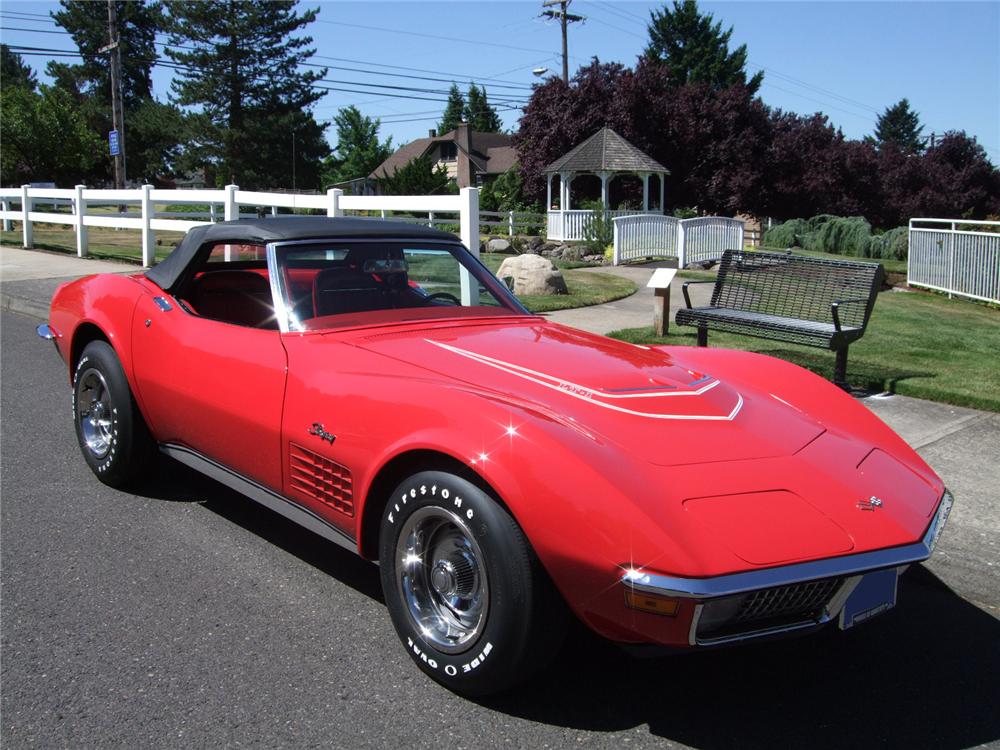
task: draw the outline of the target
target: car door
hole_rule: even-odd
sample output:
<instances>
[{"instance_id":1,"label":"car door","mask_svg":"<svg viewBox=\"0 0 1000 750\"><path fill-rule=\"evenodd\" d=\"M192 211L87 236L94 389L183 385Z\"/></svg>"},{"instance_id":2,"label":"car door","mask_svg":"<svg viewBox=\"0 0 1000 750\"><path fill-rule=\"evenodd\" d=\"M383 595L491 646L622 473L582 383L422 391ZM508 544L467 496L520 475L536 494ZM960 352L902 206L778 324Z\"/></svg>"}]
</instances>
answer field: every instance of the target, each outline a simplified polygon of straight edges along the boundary
<instances>
[{"instance_id":1,"label":"car door","mask_svg":"<svg viewBox=\"0 0 1000 750\"><path fill-rule=\"evenodd\" d=\"M281 489L280 428L286 372L286 357L279 332L210 319L189 312L169 296L155 298L152 294L141 297L133 319L133 370L144 411L159 442L184 445L238 473L277 491Z\"/></svg>"}]
</instances>

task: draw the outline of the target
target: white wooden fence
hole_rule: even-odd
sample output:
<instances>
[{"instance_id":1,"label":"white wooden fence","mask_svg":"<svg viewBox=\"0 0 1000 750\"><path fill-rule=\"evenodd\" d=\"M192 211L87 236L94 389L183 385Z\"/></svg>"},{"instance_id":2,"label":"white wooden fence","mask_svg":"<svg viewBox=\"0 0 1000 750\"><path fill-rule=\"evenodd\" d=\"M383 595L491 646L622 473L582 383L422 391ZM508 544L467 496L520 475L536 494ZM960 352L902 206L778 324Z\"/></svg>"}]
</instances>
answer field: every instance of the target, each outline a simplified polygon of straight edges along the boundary
<instances>
[{"instance_id":1,"label":"white wooden fence","mask_svg":"<svg viewBox=\"0 0 1000 750\"><path fill-rule=\"evenodd\" d=\"M585 232L588 221L594 212L589 210L552 210L547 213L547 239L559 241L580 241L585 239ZM635 210L605 210L606 221L616 217L636 214Z\"/></svg>"},{"instance_id":2,"label":"white wooden fence","mask_svg":"<svg viewBox=\"0 0 1000 750\"><path fill-rule=\"evenodd\" d=\"M1000 303L1000 222L920 218L914 218L909 221L908 284L932 289L978 300Z\"/></svg>"},{"instance_id":3,"label":"white wooden fence","mask_svg":"<svg viewBox=\"0 0 1000 750\"><path fill-rule=\"evenodd\" d=\"M479 255L479 189L463 188L458 195L434 196L363 196L345 195L341 189L331 189L325 194L284 193L245 191L232 184L221 190L158 190L149 185L129 190L100 190L79 185L72 189L36 188L0 188L0 217L5 231L10 231L10 221L21 222L23 247L33 247L33 224L40 223L71 225L75 228L77 255L85 258L88 253L88 227L103 227L140 230L141 234L141 255L143 266L153 265L157 231L183 232L211 221L173 218L181 212L156 212L156 205L209 205L210 219L219 205L222 209L222 219L239 219L241 207L271 207L274 214L277 207L326 211L327 216L342 216L350 212L378 212L380 217L391 211L426 212L433 222L435 213L449 213L458 218L448 223L459 223L461 240L473 253ZM87 210L98 205L138 205L139 211L122 214L96 214ZM44 206L53 206L51 211L35 210ZM68 203L72 210L59 212ZM428 220L415 219L423 224Z\"/></svg>"},{"instance_id":4,"label":"white wooden fence","mask_svg":"<svg viewBox=\"0 0 1000 750\"><path fill-rule=\"evenodd\" d=\"M714 216L681 220L671 217L647 214L614 217L614 248L613 263L617 265L625 261L648 257L677 257L680 269L691 263L718 261L726 249L742 250L744 238L744 221L734 218Z\"/></svg>"}]
</instances>

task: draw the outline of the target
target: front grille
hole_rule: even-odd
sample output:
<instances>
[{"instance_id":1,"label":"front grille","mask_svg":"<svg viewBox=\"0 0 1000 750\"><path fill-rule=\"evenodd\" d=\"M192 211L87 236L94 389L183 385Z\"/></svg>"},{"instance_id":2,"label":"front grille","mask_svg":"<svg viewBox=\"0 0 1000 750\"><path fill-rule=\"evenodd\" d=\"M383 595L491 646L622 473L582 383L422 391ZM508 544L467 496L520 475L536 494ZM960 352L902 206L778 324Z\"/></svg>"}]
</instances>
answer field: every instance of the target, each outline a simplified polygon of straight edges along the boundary
<instances>
[{"instance_id":1,"label":"front grille","mask_svg":"<svg viewBox=\"0 0 1000 750\"><path fill-rule=\"evenodd\" d=\"M320 455L294 444L290 444L290 481L291 487L307 496L315 499L336 510L349 516L353 516L354 512L351 474L348 469Z\"/></svg>"},{"instance_id":2,"label":"front grille","mask_svg":"<svg viewBox=\"0 0 1000 750\"><path fill-rule=\"evenodd\" d=\"M697 636L699 641L733 637L814 621L820 617L824 607L832 598L843 582L840 578L831 578L760 590L708 602L704 605L698 625Z\"/></svg>"}]
</instances>

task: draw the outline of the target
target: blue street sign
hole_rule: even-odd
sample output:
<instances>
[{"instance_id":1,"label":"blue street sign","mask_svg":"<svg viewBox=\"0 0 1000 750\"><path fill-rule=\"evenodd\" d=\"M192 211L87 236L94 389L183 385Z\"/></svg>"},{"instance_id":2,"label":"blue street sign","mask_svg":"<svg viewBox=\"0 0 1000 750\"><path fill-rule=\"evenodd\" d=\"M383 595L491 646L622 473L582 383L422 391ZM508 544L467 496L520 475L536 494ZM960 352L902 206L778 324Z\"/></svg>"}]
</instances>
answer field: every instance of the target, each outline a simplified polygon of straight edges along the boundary
<instances>
[{"instance_id":1,"label":"blue street sign","mask_svg":"<svg viewBox=\"0 0 1000 750\"><path fill-rule=\"evenodd\" d=\"M119 134L117 130L111 130L108 135L109 141L110 155L117 156L120 154L120 149Z\"/></svg>"}]
</instances>

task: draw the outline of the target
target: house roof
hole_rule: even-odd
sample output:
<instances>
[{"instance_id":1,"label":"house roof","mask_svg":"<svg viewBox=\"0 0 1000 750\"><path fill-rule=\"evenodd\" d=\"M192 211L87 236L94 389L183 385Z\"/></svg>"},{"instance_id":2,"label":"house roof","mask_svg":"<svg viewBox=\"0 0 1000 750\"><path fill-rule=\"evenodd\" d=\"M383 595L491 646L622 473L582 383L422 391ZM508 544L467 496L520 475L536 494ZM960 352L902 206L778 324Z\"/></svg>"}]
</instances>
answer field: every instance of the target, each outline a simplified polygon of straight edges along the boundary
<instances>
[{"instance_id":1,"label":"house roof","mask_svg":"<svg viewBox=\"0 0 1000 750\"><path fill-rule=\"evenodd\" d=\"M605 127L545 168L544 173L561 172L595 172L599 171L618 172L657 172L670 174L669 170L609 128Z\"/></svg>"},{"instance_id":2,"label":"house roof","mask_svg":"<svg viewBox=\"0 0 1000 750\"><path fill-rule=\"evenodd\" d=\"M470 150L469 157L478 172L488 174L500 174L507 171L518 160L512 142L512 136L502 133L489 133L470 131ZM436 144L446 142L457 142L457 129L439 136L420 138L403 145L371 173L370 177L378 179L390 176L413 159L428 153Z\"/></svg>"}]
</instances>

